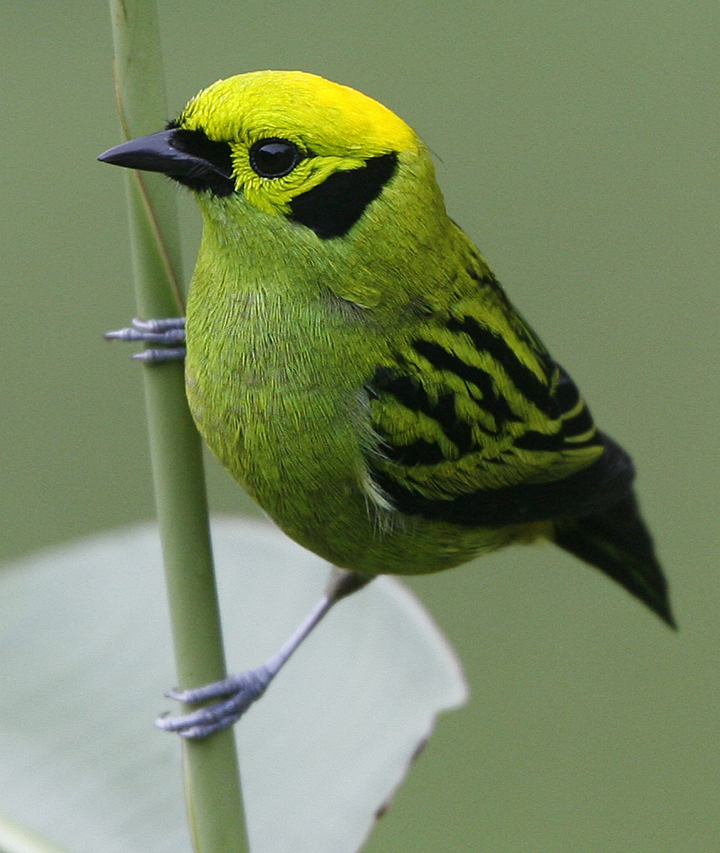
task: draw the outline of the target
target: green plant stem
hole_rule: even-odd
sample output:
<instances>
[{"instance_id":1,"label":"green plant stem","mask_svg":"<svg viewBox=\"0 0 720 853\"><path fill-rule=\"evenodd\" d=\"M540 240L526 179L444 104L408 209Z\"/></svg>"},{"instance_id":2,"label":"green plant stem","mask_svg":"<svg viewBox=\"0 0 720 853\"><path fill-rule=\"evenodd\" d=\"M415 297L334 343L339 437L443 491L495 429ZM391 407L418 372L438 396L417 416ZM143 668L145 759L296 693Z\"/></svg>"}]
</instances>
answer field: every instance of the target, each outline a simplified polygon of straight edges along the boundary
<instances>
[{"instance_id":1,"label":"green plant stem","mask_svg":"<svg viewBox=\"0 0 720 853\"><path fill-rule=\"evenodd\" d=\"M143 367L154 483L165 567L179 685L185 689L222 678L225 667L211 550L201 444L186 403L182 365L174 362ZM151 174L133 172L128 175L128 194L132 249L138 311L142 318L178 316L183 313L180 279L180 250L175 202L169 182ZM243 853L247 848L234 738L232 729L202 741L184 742L185 784L193 846L197 853ZM167 117L155 0L110 0L115 48L115 79L121 122L125 139L159 130Z\"/></svg>"}]
</instances>

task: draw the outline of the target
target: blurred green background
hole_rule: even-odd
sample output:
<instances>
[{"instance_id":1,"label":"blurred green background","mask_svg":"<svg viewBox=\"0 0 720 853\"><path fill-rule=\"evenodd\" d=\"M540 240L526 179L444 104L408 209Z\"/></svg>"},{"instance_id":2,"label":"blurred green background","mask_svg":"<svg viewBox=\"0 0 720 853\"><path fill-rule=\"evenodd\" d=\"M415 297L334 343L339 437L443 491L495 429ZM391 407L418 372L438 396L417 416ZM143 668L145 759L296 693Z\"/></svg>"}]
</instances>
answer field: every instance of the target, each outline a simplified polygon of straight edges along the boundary
<instances>
[{"instance_id":1,"label":"blurred green background","mask_svg":"<svg viewBox=\"0 0 720 853\"><path fill-rule=\"evenodd\" d=\"M385 102L418 130L433 151L450 212L479 244L514 301L582 387L600 424L631 451L640 471L639 492L669 575L681 631L676 637L608 580L550 546L508 551L443 575L410 581L459 650L474 694L468 707L441 719L435 736L370 841L367 851L469 851L551 853L716 853L720 846L720 579L718 575L717 172L718 9L714 2L538 2L300 3L163 2L160 8L171 117L193 93L221 76L262 68L301 68L353 86ZM120 140L112 87L109 13L103 1L3 5L0 9L0 85L2 89L2 248L0 252L1 558L153 515L140 374L125 348L103 344L101 332L124 324L134 314L122 174L94 161L97 154ZM254 511L239 489L213 462L209 467L212 506L225 513ZM198 218L190 201L180 195L189 274L198 240Z\"/></svg>"}]
</instances>

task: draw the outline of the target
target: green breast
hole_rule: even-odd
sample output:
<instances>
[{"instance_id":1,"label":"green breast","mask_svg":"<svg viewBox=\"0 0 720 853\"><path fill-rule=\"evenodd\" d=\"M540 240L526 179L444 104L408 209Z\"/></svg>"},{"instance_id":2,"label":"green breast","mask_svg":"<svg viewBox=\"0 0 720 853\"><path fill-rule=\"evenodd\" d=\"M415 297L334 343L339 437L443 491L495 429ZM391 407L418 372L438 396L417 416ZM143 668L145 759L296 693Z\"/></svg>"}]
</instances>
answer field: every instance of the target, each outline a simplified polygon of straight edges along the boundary
<instances>
[{"instance_id":1,"label":"green breast","mask_svg":"<svg viewBox=\"0 0 720 853\"><path fill-rule=\"evenodd\" d=\"M313 304L291 303L257 284L252 290L217 289L211 298L206 291L215 281L198 282L196 276L188 305L186 376L188 400L199 429L212 451L268 514L293 538L332 561L346 563L357 558L353 552L365 547L372 528L363 491L364 462L362 448L368 429L362 398L365 371L360 358L349 355L357 344L357 329L317 301Z\"/></svg>"}]
</instances>

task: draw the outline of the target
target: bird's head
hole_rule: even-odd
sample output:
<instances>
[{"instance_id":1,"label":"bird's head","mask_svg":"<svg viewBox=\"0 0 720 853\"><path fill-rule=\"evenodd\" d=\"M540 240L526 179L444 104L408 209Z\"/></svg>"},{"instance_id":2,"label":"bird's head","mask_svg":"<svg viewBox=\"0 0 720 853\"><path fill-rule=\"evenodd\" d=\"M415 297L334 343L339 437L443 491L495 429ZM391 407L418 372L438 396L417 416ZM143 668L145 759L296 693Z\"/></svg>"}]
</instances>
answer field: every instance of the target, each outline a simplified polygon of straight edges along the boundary
<instances>
[{"instance_id":1,"label":"bird's head","mask_svg":"<svg viewBox=\"0 0 720 853\"><path fill-rule=\"evenodd\" d=\"M101 155L100 160L136 169L162 172L192 190L208 216L234 204L308 229L323 241L344 237L366 218L380 194L394 219L408 220L401 207L410 202L418 211L442 205L427 150L412 129L385 106L355 90L303 72L263 71L240 75L218 81L194 97L166 130L118 146Z\"/></svg>"}]
</instances>

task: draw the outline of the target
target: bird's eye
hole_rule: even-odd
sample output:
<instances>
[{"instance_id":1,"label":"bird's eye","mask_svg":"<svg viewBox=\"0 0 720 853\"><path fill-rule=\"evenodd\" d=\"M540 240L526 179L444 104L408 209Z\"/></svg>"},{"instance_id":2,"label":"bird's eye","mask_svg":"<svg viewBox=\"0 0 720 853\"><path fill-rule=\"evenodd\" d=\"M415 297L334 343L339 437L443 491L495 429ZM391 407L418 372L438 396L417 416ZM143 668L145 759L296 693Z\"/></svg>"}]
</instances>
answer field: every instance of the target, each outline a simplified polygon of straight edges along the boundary
<instances>
[{"instance_id":1,"label":"bird's eye","mask_svg":"<svg viewBox=\"0 0 720 853\"><path fill-rule=\"evenodd\" d=\"M258 141L251 146L249 154L251 166L256 173L262 177L269 178L276 178L284 176L291 172L302 158L302 154L294 143L280 138L271 138Z\"/></svg>"}]
</instances>

